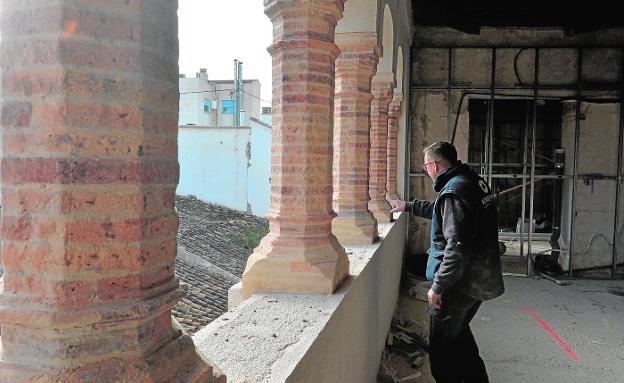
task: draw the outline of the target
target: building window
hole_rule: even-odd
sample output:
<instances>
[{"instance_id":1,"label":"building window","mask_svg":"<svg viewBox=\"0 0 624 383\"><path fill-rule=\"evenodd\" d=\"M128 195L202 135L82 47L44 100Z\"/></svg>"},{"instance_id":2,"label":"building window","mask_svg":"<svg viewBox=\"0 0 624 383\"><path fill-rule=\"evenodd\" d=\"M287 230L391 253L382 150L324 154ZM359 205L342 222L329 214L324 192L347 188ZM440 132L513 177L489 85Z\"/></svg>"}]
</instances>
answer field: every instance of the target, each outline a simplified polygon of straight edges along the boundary
<instances>
[{"instance_id":1,"label":"building window","mask_svg":"<svg viewBox=\"0 0 624 383\"><path fill-rule=\"evenodd\" d=\"M204 98L203 103L203 108L204 112L210 113L211 102L209 98Z\"/></svg>"},{"instance_id":2,"label":"building window","mask_svg":"<svg viewBox=\"0 0 624 383\"><path fill-rule=\"evenodd\" d=\"M221 101L222 113L223 114L234 114L234 100L230 99L224 99Z\"/></svg>"}]
</instances>

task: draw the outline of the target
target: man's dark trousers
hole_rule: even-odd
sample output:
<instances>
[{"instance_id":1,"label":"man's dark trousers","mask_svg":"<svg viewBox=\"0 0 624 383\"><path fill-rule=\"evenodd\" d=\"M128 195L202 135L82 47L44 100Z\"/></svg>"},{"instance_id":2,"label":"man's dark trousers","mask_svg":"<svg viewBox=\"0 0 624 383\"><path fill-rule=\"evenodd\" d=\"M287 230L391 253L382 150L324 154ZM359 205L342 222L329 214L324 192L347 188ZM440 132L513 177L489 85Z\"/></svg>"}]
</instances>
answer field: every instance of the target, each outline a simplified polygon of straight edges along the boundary
<instances>
[{"instance_id":1,"label":"man's dark trousers","mask_svg":"<svg viewBox=\"0 0 624 383\"><path fill-rule=\"evenodd\" d=\"M431 317L429 339L431 372L437 383L485 383L489 382L484 362L480 356L478 348L469 325L480 306L482 302L468 297L445 293L442 298L442 306L440 310L430 310Z\"/></svg>"}]
</instances>

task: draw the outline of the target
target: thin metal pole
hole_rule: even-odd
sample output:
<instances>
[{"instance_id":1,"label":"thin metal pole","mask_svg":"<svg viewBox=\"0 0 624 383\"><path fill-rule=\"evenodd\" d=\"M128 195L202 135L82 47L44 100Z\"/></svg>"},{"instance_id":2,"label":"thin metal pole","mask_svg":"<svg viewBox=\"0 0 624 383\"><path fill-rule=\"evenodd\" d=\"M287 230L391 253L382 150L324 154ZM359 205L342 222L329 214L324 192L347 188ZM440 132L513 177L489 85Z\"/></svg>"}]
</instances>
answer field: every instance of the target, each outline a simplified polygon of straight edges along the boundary
<instances>
[{"instance_id":1,"label":"thin metal pole","mask_svg":"<svg viewBox=\"0 0 624 383\"><path fill-rule=\"evenodd\" d=\"M578 176L578 150L580 134L580 114L581 106L582 80L583 52L583 48L578 48L577 55L577 84L575 116L575 134L573 160L572 196L570 215L569 246L569 269L568 274L569 278L573 278L573 267L574 245L573 237L575 232L575 220L576 198L576 184Z\"/></svg>"},{"instance_id":2,"label":"thin metal pole","mask_svg":"<svg viewBox=\"0 0 624 383\"><path fill-rule=\"evenodd\" d=\"M532 120L532 142L531 165L530 188L529 226L527 249L527 275L532 275L533 267L531 259L532 237L532 226L534 211L535 176L536 144L537 114L537 101L539 85L539 48L535 48L534 67L534 82Z\"/></svg>"},{"instance_id":3,"label":"thin metal pole","mask_svg":"<svg viewBox=\"0 0 624 383\"><path fill-rule=\"evenodd\" d=\"M489 137L488 147L487 152L488 150L488 184L492 189L492 174L493 152L494 130L494 112L495 90L496 59L496 48L492 48L491 53L492 56L491 61L491 70L490 93L490 101L488 113Z\"/></svg>"},{"instance_id":4,"label":"thin metal pole","mask_svg":"<svg viewBox=\"0 0 624 383\"><path fill-rule=\"evenodd\" d=\"M239 85L238 76L239 72L238 61L236 58L234 61L234 78L233 82L234 88L234 95L233 99L234 103L234 108L233 125L237 128L239 125L239 118L240 114L239 109L240 109L239 100Z\"/></svg>"},{"instance_id":5,"label":"thin metal pole","mask_svg":"<svg viewBox=\"0 0 624 383\"><path fill-rule=\"evenodd\" d=\"M528 144L529 122L530 103L526 100L525 120L524 131L523 159L522 198L521 216L520 245L520 256L524 256L524 240L525 226L524 224L526 216L526 187L527 183L523 181L526 177L526 166L528 154ZM527 263L529 257L527 255Z\"/></svg>"},{"instance_id":6,"label":"thin metal pole","mask_svg":"<svg viewBox=\"0 0 624 383\"><path fill-rule=\"evenodd\" d=\"M411 142L412 120L412 104L413 90L411 87L408 91L407 108L407 119L405 141L405 149L404 182L403 199L409 202L410 198L409 191L410 191L411 175ZM411 83L412 77L412 69L414 57L413 54L413 50L410 50L410 64L408 68L408 78ZM409 231L409 223L408 226L408 233ZM409 214L408 216L408 223L409 221Z\"/></svg>"},{"instance_id":7,"label":"thin metal pole","mask_svg":"<svg viewBox=\"0 0 624 383\"><path fill-rule=\"evenodd\" d=\"M452 48L448 48L448 65L447 88L447 134L448 140L452 142L453 139L451 129L451 120L452 86Z\"/></svg>"},{"instance_id":8,"label":"thin metal pole","mask_svg":"<svg viewBox=\"0 0 624 383\"><path fill-rule=\"evenodd\" d=\"M492 174L492 179L521 179L525 178L530 179L530 175L524 177L522 174L504 173ZM558 180L569 179L573 179L573 176L569 175L536 175L534 180L549 179ZM583 176L579 176L579 180L586 180L607 179L616 180L615 176L611 177L609 176L597 177ZM410 173L410 177L428 177L427 173ZM488 174L482 173L483 178Z\"/></svg>"},{"instance_id":9,"label":"thin metal pole","mask_svg":"<svg viewBox=\"0 0 624 383\"><path fill-rule=\"evenodd\" d=\"M622 155L624 130L624 48L621 51L621 67L622 69L620 75L621 86L620 95L620 115L619 124L618 147L618 159L617 164L615 206L613 234L612 274L612 278L615 279L617 271L617 240L619 225L619 200L621 177Z\"/></svg>"}]
</instances>

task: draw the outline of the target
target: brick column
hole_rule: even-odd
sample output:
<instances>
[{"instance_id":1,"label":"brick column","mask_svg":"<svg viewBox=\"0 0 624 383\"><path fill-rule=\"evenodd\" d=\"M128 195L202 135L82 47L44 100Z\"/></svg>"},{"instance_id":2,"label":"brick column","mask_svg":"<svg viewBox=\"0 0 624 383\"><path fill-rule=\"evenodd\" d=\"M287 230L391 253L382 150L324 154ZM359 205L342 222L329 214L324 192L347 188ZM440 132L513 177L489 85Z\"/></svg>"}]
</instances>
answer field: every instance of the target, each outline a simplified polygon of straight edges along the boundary
<instances>
[{"instance_id":1,"label":"brick column","mask_svg":"<svg viewBox=\"0 0 624 383\"><path fill-rule=\"evenodd\" d=\"M375 72L379 53L376 33L345 33L336 35L336 42L341 51L336 63L336 98L334 112L335 123L334 129L333 186L333 208L337 215L332 222L332 231L342 244L362 244L374 242L378 236L377 221L368 210L368 185L370 130L370 103L373 97L371 93L371 79Z\"/></svg>"},{"instance_id":2,"label":"brick column","mask_svg":"<svg viewBox=\"0 0 624 383\"><path fill-rule=\"evenodd\" d=\"M397 189L397 144L399 129L399 121L402 101L403 97L399 88L397 89L390 104L388 114L388 131L387 154L387 176L386 187L387 191L386 200L392 200L399 199L396 189Z\"/></svg>"},{"instance_id":3,"label":"brick column","mask_svg":"<svg viewBox=\"0 0 624 383\"><path fill-rule=\"evenodd\" d=\"M369 192L370 200L368 204L370 210L378 221L385 223L390 222L391 216L389 212L391 208L389 204L386 200L387 156L388 122L388 111L392 98L395 84L392 73L380 73L375 76L372 81L372 93L374 97L371 103L370 155L369 182Z\"/></svg>"},{"instance_id":4,"label":"brick column","mask_svg":"<svg viewBox=\"0 0 624 383\"><path fill-rule=\"evenodd\" d=\"M2 87L2 207L1 228L4 286L0 288L0 382L212 382L213 369L196 354L192 339L171 322L171 309L184 294L174 273L178 219L173 204L178 175L176 135L177 131L178 85L177 1L84 1L80 0L26 1L3 0L0 4Z\"/></svg>"},{"instance_id":5,"label":"brick column","mask_svg":"<svg viewBox=\"0 0 624 383\"><path fill-rule=\"evenodd\" d=\"M272 291L332 293L348 273L348 259L344 250L330 230L334 215L331 208L332 188L332 137L335 60L339 51L334 42L334 31L336 23L342 16L344 0L264 0L265 12L274 24L274 43L269 49L273 60L273 127L271 204L267 215L270 223L270 231L250 257L243 275L241 296L243 300L255 292Z\"/></svg>"}]
</instances>

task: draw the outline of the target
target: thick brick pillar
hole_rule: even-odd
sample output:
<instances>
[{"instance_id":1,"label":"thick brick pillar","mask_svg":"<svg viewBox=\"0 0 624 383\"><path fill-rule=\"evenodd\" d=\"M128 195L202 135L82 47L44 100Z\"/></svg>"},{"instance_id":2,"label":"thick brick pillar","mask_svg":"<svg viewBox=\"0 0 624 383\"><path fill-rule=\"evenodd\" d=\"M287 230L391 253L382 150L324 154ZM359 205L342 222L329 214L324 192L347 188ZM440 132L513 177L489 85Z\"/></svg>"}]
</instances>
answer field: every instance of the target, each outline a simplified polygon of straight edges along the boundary
<instances>
[{"instance_id":1,"label":"thick brick pillar","mask_svg":"<svg viewBox=\"0 0 624 383\"><path fill-rule=\"evenodd\" d=\"M388 131L387 154L387 179L386 183L387 195L387 200L392 200L399 199L399 195L397 193L397 148L399 128L399 121L401 109L401 105L403 97L399 90L397 89L390 104L388 114Z\"/></svg>"},{"instance_id":2,"label":"thick brick pillar","mask_svg":"<svg viewBox=\"0 0 624 383\"><path fill-rule=\"evenodd\" d=\"M335 60L339 52L334 42L334 31L336 23L342 16L344 0L264 0L265 11L274 25L274 43L269 49L273 60L273 128L271 204L267 215L270 223L270 231L250 257L243 275L241 297L246 298L255 292L278 291L320 293L332 293L348 274L348 259L344 250L331 231L332 211L332 151Z\"/></svg>"},{"instance_id":3,"label":"thick brick pillar","mask_svg":"<svg viewBox=\"0 0 624 383\"><path fill-rule=\"evenodd\" d=\"M372 93L374 97L371 103L370 155L369 182L369 192L370 200L368 204L370 210L378 221L384 223L390 222L391 216L389 212L391 208L389 204L386 200L387 156L388 124L388 111L393 95L393 91L395 84L392 73L379 73L372 79Z\"/></svg>"},{"instance_id":4,"label":"thick brick pillar","mask_svg":"<svg viewBox=\"0 0 624 383\"><path fill-rule=\"evenodd\" d=\"M4 282L0 296L0 382L213 382L213 369L196 354L192 339L171 322L171 309L184 294L174 273L178 219L173 204L178 175L176 135L177 129L178 85L177 1L86 1L80 0L24 1L3 0L0 4L2 87L2 206L1 229Z\"/></svg>"},{"instance_id":5,"label":"thick brick pillar","mask_svg":"<svg viewBox=\"0 0 624 383\"><path fill-rule=\"evenodd\" d=\"M332 222L332 230L342 244L362 244L374 242L378 236L377 221L368 210L369 195L368 190L370 115L370 103L373 97L371 91L371 79L375 72L379 54L376 33L344 33L336 35L336 42L341 51L336 63L336 96L334 112L333 202L333 208L337 215Z\"/></svg>"}]
</instances>

